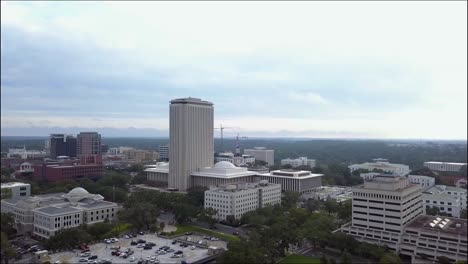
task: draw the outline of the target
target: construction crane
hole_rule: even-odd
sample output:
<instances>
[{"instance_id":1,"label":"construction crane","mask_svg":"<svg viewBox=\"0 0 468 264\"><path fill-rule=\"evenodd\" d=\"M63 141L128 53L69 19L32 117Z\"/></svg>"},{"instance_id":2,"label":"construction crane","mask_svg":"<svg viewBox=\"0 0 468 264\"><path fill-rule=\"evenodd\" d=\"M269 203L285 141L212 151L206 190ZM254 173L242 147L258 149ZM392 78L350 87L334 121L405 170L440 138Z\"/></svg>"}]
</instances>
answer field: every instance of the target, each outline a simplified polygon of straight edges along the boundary
<instances>
[{"instance_id":1,"label":"construction crane","mask_svg":"<svg viewBox=\"0 0 468 264\"><path fill-rule=\"evenodd\" d=\"M224 151L223 146L223 133L224 129L234 129L237 127L223 127L221 123L219 128L215 128L213 129L218 129L220 130L221 138L221 152L223 152Z\"/></svg>"}]
</instances>

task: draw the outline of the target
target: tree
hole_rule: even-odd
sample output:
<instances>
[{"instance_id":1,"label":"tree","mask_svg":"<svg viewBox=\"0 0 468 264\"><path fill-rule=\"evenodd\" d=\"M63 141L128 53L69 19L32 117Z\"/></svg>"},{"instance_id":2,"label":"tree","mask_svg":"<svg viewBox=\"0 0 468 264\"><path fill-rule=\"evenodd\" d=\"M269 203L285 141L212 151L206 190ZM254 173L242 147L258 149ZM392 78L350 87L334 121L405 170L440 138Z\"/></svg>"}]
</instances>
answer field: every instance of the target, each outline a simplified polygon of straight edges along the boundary
<instances>
[{"instance_id":1,"label":"tree","mask_svg":"<svg viewBox=\"0 0 468 264\"><path fill-rule=\"evenodd\" d=\"M330 216L331 214L337 212L338 208L338 205L335 199L329 198L325 201L324 206L327 211Z\"/></svg>"},{"instance_id":2,"label":"tree","mask_svg":"<svg viewBox=\"0 0 468 264\"><path fill-rule=\"evenodd\" d=\"M199 207L203 207L204 203L204 195L206 190L209 190L205 187L196 186L198 187L193 187L187 190L187 196L194 206Z\"/></svg>"},{"instance_id":3,"label":"tree","mask_svg":"<svg viewBox=\"0 0 468 264\"><path fill-rule=\"evenodd\" d=\"M352 262L352 258L350 254L346 251L342 254L340 261L341 264L351 264Z\"/></svg>"},{"instance_id":4,"label":"tree","mask_svg":"<svg viewBox=\"0 0 468 264\"><path fill-rule=\"evenodd\" d=\"M200 211L200 215L198 219L208 224L210 229L214 227L217 221L215 218L216 215L218 211L210 207L208 208L203 209Z\"/></svg>"},{"instance_id":5,"label":"tree","mask_svg":"<svg viewBox=\"0 0 468 264\"><path fill-rule=\"evenodd\" d=\"M294 208L295 208L298 202L300 197L300 193L292 191L287 191L283 194L281 203L283 207L287 209Z\"/></svg>"},{"instance_id":6,"label":"tree","mask_svg":"<svg viewBox=\"0 0 468 264\"><path fill-rule=\"evenodd\" d=\"M16 233L16 231L14 228L15 219L14 221L14 215L10 213L1 213L1 231L5 233L8 236L12 235Z\"/></svg>"},{"instance_id":7,"label":"tree","mask_svg":"<svg viewBox=\"0 0 468 264\"><path fill-rule=\"evenodd\" d=\"M180 224L184 224L191 221L192 218L196 217L198 211L196 207L190 204L183 203L179 203L174 205L174 213L176 222Z\"/></svg>"},{"instance_id":8,"label":"tree","mask_svg":"<svg viewBox=\"0 0 468 264\"><path fill-rule=\"evenodd\" d=\"M8 240L7 235L3 232L1 232L1 256L4 262L4 263L8 264L9 263L9 259L13 258L16 254L16 252Z\"/></svg>"},{"instance_id":9,"label":"tree","mask_svg":"<svg viewBox=\"0 0 468 264\"><path fill-rule=\"evenodd\" d=\"M96 223L92 225L88 226L87 225L86 231L97 240L100 240L104 238L104 236L112 230L112 224L103 222L99 222L101 223Z\"/></svg>"},{"instance_id":10,"label":"tree","mask_svg":"<svg viewBox=\"0 0 468 264\"><path fill-rule=\"evenodd\" d=\"M380 264L401 264L402 262L399 256L396 254L392 252L387 252L380 258L379 263ZM447 263L451 263L450 261Z\"/></svg>"},{"instance_id":11,"label":"tree","mask_svg":"<svg viewBox=\"0 0 468 264\"><path fill-rule=\"evenodd\" d=\"M346 200L338 205L338 217L343 220L345 221L349 221L351 220L352 212L352 200Z\"/></svg>"},{"instance_id":12,"label":"tree","mask_svg":"<svg viewBox=\"0 0 468 264\"><path fill-rule=\"evenodd\" d=\"M319 200L312 199L308 199L304 204L304 208L310 212L312 212L316 211L320 209L321 204Z\"/></svg>"},{"instance_id":13,"label":"tree","mask_svg":"<svg viewBox=\"0 0 468 264\"><path fill-rule=\"evenodd\" d=\"M84 243L88 243L93 240L92 236L86 232L83 232L83 227L79 227L75 228L62 229L56 232L55 235L46 240L45 244L48 249L52 251L66 249L73 249L78 245Z\"/></svg>"},{"instance_id":14,"label":"tree","mask_svg":"<svg viewBox=\"0 0 468 264\"><path fill-rule=\"evenodd\" d=\"M126 207L118 212L118 216L121 220L131 224L135 228L138 230L144 229L150 230L151 226L157 222L157 218L160 214L160 210L153 204L149 202L141 202L139 203L135 203L128 207Z\"/></svg>"},{"instance_id":15,"label":"tree","mask_svg":"<svg viewBox=\"0 0 468 264\"><path fill-rule=\"evenodd\" d=\"M328 260L326 256L323 254L320 259L320 264L328 264Z\"/></svg>"},{"instance_id":16,"label":"tree","mask_svg":"<svg viewBox=\"0 0 468 264\"><path fill-rule=\"evenodd\" d=\"M460 218L464 219L468 219L467 210L466 209L462 209L460 213Z\"/></svg>"},{"instance_id":17,"label":"tree","mask_svg":"<svg viewBox=\"0 0 468 264\"><path fill-rule=\"evenodd\" d=\"M426 214L428 215L437 216L435 215L440 215L441 213L439 208L435 206L431 207L429 205L426 209Z\"/></svg>"}]
</instances>

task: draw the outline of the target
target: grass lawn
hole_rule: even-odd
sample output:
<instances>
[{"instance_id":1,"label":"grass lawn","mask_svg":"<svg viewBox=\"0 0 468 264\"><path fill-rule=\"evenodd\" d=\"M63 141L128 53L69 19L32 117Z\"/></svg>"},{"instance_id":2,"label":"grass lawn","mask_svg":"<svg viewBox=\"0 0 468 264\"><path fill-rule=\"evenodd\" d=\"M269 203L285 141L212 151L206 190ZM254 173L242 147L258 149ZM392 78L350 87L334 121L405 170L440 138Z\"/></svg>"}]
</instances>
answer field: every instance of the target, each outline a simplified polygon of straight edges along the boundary
<instances>
[{"instance_id":1,"label":"grass lawn","mask_svg":"<svg viewBox=\"0 0 468 264\"><path fill-rule=\"evenodd\" d=\"M177 229L174 233L175 235L179 234L183 234L187 232L196 232L207 235L212 236L214 236L228 241L232 241L239 240L238 236L230 235L226 234L198 227L194 226L182 225L176 225Z\"/></svg>"},{"instance_id":2,"label":"grass lawn","mask_svg":"<svg viewBox=\"0 0 468 264\"><path fill-rule=\"evenodd\" d=\"M278 263L281 264L319 264L321 259L309 257L295 254L292 254L288 256Z\"/></svg>"}]
</instances>

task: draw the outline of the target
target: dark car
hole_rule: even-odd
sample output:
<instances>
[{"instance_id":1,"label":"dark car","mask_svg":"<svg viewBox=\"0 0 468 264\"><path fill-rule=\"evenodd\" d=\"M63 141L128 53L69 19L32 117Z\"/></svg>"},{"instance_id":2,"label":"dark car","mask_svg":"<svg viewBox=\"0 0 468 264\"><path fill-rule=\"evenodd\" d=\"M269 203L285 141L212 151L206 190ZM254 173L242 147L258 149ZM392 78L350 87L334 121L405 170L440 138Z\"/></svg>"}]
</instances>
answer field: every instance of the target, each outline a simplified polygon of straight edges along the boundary
<instances>
[{"instance_id":1,"label":"dark car","mask_svg":"<svg viewBox=\"0 0 468 264\"><path fill-rule=\"evenodd\" d=\"M142 239L140 239L136 242L141 243L146 243L146 241Z\"/></svg>"},{"instance_id":2,"label":"dark car","mask_svg":"<svg viewBox=\"0 0 468 264\"><path fill-rule=\"evenodd\" d=\"M137 233L132 233L133 238L134 237L137 237Z\"/></svg>"},{"instance_id":3,"label":"dark car","mask_svg":"<svg viewBox=\"0 0 468 264\"><path fill-rule=\"evenodd\" d=\"M116 256L120 255L120 251L113 251L112 250L111 255Z\"/></svg>"},{"instance_id":4,"label":"dark car","mask_svg":"<svg viewBox=\"0 0 468 264\"><path fill-rule=\"evenodd\" d=\"M190 232L186 232L186 235L192 235L194 233Z\"/></svg>"},{"instance_id":5,"label":"dark car","mask_svg":"<svg viewBox=\"0 0 468 264\"><path fill-rule=\"evenodd\" d=\"M142 249L147 250L151 250L152 248L153 247L146 245L148 246L146 246Z\"/></svg>"},{"instance_id":6,"label":"dark car","mask_svg":"<svg viewBox=\"0 0 468 264\"><path fill-rule=\"evenodd\" d=\"M89 260L97 259L99 257L97 255L93 255L93 256L88 257L88 261Z\"/></svg>"},{"instance_id":7,"label":"dark car","mask_svg":"<svg viewBox=\"0 0 468 264\"><path fill-rule=\"evenodd\" d=\"M152 242L148 242L148 243L145 244L151 246L156 246L156 244Z\"/></svg>"},{"instance_id":8,"label":"dark car","mask_svg":"<svg viewBox=\"0 0 468 264\"><path fill-rule=\"evenodd\" d=\"M132 240L130 244L133 245L137 245L139 243L137 242Z\"/></svg>"},{"instance_id":9,"label":"dark car","mask_svg":"<svg viewBox=\"0 0 468 264\"><path fill-rule=\"evenodd\" d=\"M171 242L173 243L172 244L174 245L178 242L175 240Z\"/></svg>"},{"instance_id":10,"label":"dark car","mask_svg":"<svg viewBox=\"0 0 468 264\"><path fill-rule=\"evenodd\" d=\"M183 254L183 252L181 251L177 251L173 253L176 255Z\"/></svg>"}]
</instances>

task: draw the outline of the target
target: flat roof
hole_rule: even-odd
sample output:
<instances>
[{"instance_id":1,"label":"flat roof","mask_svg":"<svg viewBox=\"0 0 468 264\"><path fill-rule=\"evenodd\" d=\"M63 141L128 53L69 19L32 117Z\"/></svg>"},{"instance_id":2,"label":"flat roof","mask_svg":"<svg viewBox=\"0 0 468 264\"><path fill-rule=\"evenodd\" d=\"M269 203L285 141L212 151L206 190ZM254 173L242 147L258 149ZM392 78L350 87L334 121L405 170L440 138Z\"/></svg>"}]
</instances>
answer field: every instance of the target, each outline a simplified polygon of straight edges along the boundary
<instances>
[{"instance_id":1,"label":"flat roof","mask_svg":"<svg viewBox=\"0 0 468 264\"><path fill-rule=\"evenodd\" d=\"M187 98L184 98L174 99L169 102L172 104L195 104L212 106L213 104L213 103L208 101L204 101L199 98L185 97Z\"/></svg>"},{"instance_id":2,"label":"flat roof","mask_svg":"<svg viewBox=\"0 0 468 264\"><path fill-rule=\"evenodd\" d=\"M81 210L71 207L60 207L50 206L48 207L44 207L36 210L36 211L51 215L67 213L76 212L81 212Z\"/></svg>"},{"instance_id":3,"label":"flat roof","mask_svg":"<svg viewBox=\"0 0 468 264\"><path fill-rule=\"evenodd\" d=\"M9 182L7 183L1 183L1 188L13 187L17 186L21 186L30 185L29 183L15 182Z\"/></svg>"},{"instance_id":4,"label":"flat roof","mask_svg":"<svg viewBox=\"0 0 468 264\"><path fill-rule=\"evenodd\" d=\"M405 227L411 228L415 228L420 229L426 231L446 233L452 235L456 235L460 234L461 236L466 238L467 234L467 220L465 219L447 217L443 216L439 216L419 215ZM449 220L447 224L442 228L438 227L445 219ZM437 222L437 218L442 219L433 227L429 224L436 220ZM459 225L457 228L457 224Z\"/></svg>"},{"instance_id":5,"label":"flat roof","mask_svg":"<svg viewBox=\"0 0 468 264\"><path fill-rule=\"evenodd\" d=\"M467 163L461 163L451 162L447 162L431 161L427 161L429 162L425 162L423 163L438 164L442 164L457 165L467 165Z\"/></svg>"}]
</instances>

